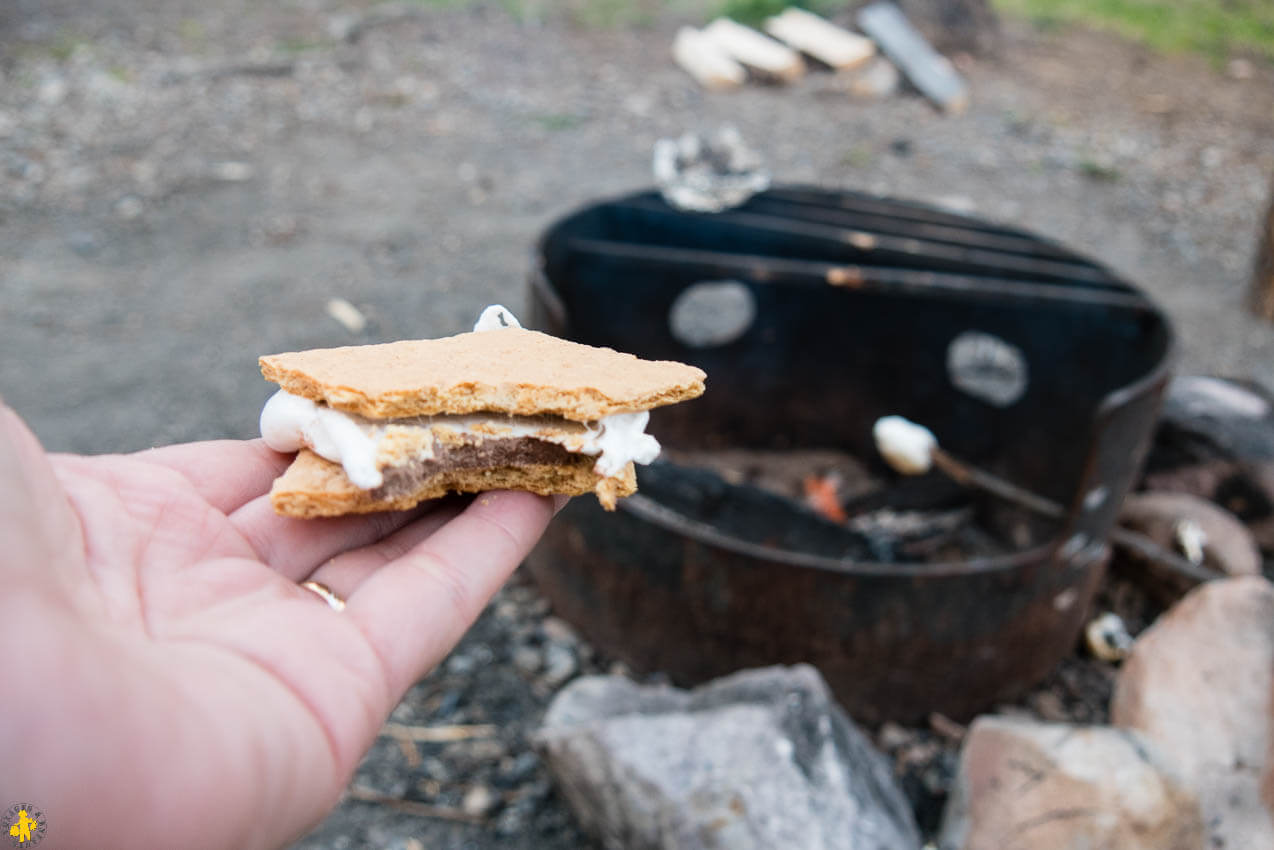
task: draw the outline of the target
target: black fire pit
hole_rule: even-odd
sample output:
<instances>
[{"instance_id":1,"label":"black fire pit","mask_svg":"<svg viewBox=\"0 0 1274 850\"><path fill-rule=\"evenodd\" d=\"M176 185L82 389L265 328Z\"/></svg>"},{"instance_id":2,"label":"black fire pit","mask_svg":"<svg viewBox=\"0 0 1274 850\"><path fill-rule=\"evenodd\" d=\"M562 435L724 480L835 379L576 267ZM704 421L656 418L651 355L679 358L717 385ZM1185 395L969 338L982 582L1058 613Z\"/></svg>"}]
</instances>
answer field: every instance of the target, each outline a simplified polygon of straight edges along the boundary
<instances>
[{"instance_id":1,"label":"black fire pit","mask_svg":"<svg viewBox=\"0 0 1274 850\"><path fill-rule=\"evenodd\" d=\"M677 212L652 192L589 206L554 224L543 238L532 280L533 324L576 341L696 364L709 374L703 398L653 413L651 431L671 450L836 448L876 465L871 426L881 416L898 413L932 428L948 451L1068 507L1064 520L1046 524L985 496L973 501L986 528L1029 530L1001 554L925 563L882 563L845 528L782 498L669 462L638 469L640 491L608 516L590 499L575 499L554 523L527 566L558 612L601 648L639 671L663 671L686 685L744 667L807 661L818 667L855 718L911 720L935 711L963 718L1038 681L1073 647L1104 568L1107 532L1145 453L1171 361L1172 332L1154 303L1100 265L1028 233L919 205L852 193L786 187L765 192L735 210L711 215Z\"/></svg>"}]
</instances>

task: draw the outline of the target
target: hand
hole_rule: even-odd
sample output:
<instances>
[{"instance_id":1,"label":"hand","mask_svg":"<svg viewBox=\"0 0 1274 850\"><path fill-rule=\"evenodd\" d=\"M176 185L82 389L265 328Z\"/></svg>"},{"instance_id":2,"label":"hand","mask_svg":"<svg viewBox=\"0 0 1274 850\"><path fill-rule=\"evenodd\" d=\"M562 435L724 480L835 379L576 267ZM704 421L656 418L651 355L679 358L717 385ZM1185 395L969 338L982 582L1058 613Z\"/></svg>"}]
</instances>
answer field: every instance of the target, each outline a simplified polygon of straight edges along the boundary
<instances>
[{"instance_id":1,"label":"hand","mask_svg":"<svg viewBox=\"0 0 1274 850\"><path fill-rule=\"evenodd\" d=\"M304 833L336 803L361 757L406 689L443 658L542 533L553 512L553 501L523 493L486 493L469 502L443 500L409 512L318 520L276 517L264 493L290 460L257 442L222 441L179 445L126 456L47 456L15 414L0 403L0 645L3 655L0 809L23 800L41 808L47 817L46 847L274 848ZM340 612L297 583L317 579L349 602Z\"/></svg>"}]
</instances>

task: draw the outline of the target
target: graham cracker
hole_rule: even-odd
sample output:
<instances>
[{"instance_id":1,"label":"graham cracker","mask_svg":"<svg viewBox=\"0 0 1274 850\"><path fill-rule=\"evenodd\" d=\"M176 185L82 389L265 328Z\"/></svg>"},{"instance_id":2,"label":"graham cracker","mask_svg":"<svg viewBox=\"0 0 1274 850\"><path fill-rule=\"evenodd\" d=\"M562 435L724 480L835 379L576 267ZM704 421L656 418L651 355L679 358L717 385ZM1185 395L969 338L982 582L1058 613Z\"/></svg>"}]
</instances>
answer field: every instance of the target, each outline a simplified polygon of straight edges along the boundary
<instances>
[{"instance_id":1,"label":"graham cracker","mask_svg":"<svg viewBox=\"0 0 1274 850\"><path fill-rule=\"evenodd\" d=\"M632 462L617 476L604 478L593 471L594 458L580 455L560 464L529 464L514 466L446 470L422 481L412 492L391 498L376 498L373 491L358 488L349 481L340 465L329 461L303 448L287 470L273 484L270 495L273 508L279 515L307 518L407 509L429 499L438 498L450 492L479 492L503 489L522 490L542 495L595 493L604 508L614 510L616 498L630 495L636 491L635 471Z\"/></svg>"},{"instance_id":2,"label":"graham cracker","mask_svg":"<svg viewBox=\"0 0 1274 850\"><path fill-rule=\"evenodd\" d=\"M610 414L640 411L697 397L704 391L704 371L674 361L650 361L606 348L591 347L526 329L510 328L428 340L411 340L374 345L330 348L263 356L259 361L263 376L289 392L341 410L377 419L425 415L495 412L522 415L554 415L580 422L592 422Z\"/></svg>"}]
</instances>

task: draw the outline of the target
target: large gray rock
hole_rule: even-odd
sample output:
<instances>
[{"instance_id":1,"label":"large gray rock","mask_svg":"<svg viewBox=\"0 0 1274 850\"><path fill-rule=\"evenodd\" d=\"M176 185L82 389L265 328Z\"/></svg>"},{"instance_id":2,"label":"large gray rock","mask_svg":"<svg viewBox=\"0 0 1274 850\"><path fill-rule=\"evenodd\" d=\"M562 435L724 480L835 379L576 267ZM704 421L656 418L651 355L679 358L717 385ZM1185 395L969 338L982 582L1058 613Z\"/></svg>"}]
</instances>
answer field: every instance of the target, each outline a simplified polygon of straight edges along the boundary
<instances>
[{"instance_id":1,"label":"large gray rock","mask_svg":"<svg viewBox=\"0 0 1274 850\"><path fill-rule=\"evenodd\" d=\"M1163 758L1134 732L1106 727L1083 727L993 716L979 718L970 729L962 748L960 768L944 818L938 844L941 850L1201 850L1203 827L1197 798L1177 780Z\"/></svg>"},{"instance_id":2,"label":"large gray rock","mask_svg":"<svg viewBox=\"0 0 1274 850\"><path fill-rule=\"evenodd\" d=\"M1145 489L1193 493L1224 507L1241 520L1267 555L1274 555L1274 400L1257 385L1248 386L1212 377L1184 376L1174 379L1169 386L1142 483Z\"/></svg>"},{"instance_id":3,"label":"large gray rock","mask_svg":"<svg viewBox=\"0 0 1274 850\"><path fill-rule=\"evenodd\" d=\"M577 816L609 848L636 850L647 848L758 850L797 848L804 850L915 850L920 840L908 805L893 781L890 767L835 703L817 670L805 665L747 671L689 690L638 685L621 677L585 677L574 682L555 698L535 741Z\"/></svg>"},{"instance_id":4,"label":"large gray rock","mask_svg":"<svg viewBox=\"0 0 1274 850\"><path fill-rule=\"evenodd\" d=\"M1244 577L1210 582L1193 591L1139 637L1119 676L1112 702L1111 722L1137 730L1159 747L1188 785L1198 793L1213 848L1274 848L1274 698L1274 586L1261 577Z\"/></svg>"}]
</instances>

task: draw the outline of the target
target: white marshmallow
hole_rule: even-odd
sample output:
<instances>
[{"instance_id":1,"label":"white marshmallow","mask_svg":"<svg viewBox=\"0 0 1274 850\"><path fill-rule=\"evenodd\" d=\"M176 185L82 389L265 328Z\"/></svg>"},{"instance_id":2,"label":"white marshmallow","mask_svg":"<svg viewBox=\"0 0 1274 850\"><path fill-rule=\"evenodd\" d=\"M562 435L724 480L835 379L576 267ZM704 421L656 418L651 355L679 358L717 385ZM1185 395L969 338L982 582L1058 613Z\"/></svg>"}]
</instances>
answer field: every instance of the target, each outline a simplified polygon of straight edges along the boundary
<instances>
[{"instance_id":1,"label":"white marshmallow","mask_svg":"<svg viewBox=\"0 0 1274 850\"><path fill-rule=\"evenodd\" d=\"M938 444L935 436L930 430L899 416L887 416L877 420L873 428L873 437L878 451L890 466L904 475L920 475L928 472L932 464L932 453Z\"/></svg>"},{"instance_id":2,"label":"white marshmallow","mask_svg":"<svg viewBox=\"0 0 1274 850\"><path fill-rule=\"evenodd\" d=\"M485 308L473 328L474 332L480 332L498 330L506 328L518 328L522 327L512 312L503 306L496 304Z\"/></svg>"},{"instance_id":3,"label":"white marshmallow","mask_svg":"<svg viewBox=\"0 0 1274 850\"><path fill-rule=\"evenodd\" d=\"M341 464L351 482L363 489L372 489L383 484L383 477L376 464L376 444L352 418L344 413L315 403L308 399L280 390L269 399L261 414L260 429L266 444L276 451L291 452L305 446L326 459Z\"/></svg>"}]
</instances>

